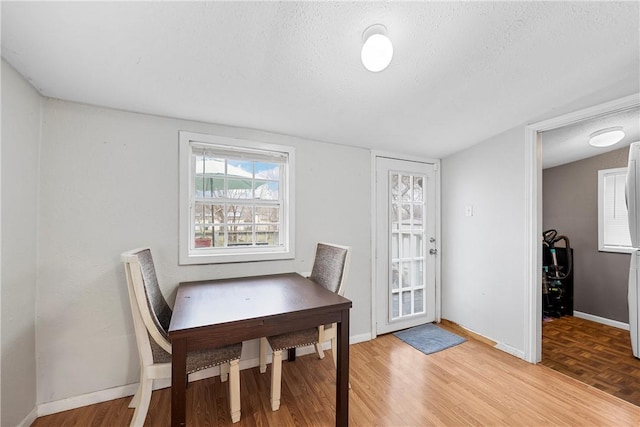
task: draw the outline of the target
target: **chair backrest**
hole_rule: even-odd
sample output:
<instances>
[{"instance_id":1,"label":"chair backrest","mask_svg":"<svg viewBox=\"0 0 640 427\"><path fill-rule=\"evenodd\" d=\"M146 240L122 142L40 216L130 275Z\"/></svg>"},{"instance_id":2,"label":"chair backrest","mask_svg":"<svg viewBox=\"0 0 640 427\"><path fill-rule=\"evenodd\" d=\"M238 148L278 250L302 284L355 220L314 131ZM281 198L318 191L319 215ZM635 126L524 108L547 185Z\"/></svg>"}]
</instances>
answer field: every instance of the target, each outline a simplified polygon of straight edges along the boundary
<instances>
[{"instance_id":1,"label":"chair backrest","mask_svg":"<svg viewBox=\"0 0 640 427\"><path fill-rule=\"evenodd\" d=\"M343 295L344 291L343 285L348 272L351 248L347 246L338 245L327 243L318 243L317 245L315 258L311 274L309 279L319 284L327 289L340 295Z\"/></svg>"},{"instance_id":2,"label":"chair backrest","mask_svg":"<svg viewBox=\"0 0 640 427\"><path fill-rule=\"evenodd\" d=\"M141 356L145 358L151 354L146 353L150 346L149 337L167 353L171 353L171 345L169 341L167 332L172 315L172 311L163 296L158 283L150 248L141 248L121 253L121 259L124 263L128 286L131 305L139 351L144 352Z\"/></svg>"}]
</instances>

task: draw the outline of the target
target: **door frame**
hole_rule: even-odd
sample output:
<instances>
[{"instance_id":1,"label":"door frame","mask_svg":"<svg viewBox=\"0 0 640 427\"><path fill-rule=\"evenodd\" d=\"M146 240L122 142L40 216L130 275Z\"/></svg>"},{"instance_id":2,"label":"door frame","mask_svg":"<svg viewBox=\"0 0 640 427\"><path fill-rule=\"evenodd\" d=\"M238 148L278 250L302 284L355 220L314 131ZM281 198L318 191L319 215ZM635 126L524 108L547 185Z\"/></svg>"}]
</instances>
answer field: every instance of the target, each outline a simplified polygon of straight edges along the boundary
<instances>
[{"instance_id":1,"label":"door frame","mask_svg":"<svg viewBox=\"0 0 640 427\"><path fill-rule=\"evenodd\" d=\"M541 361L542 351L542 273L542 248L541 241L542 231L542 145L539 133L603 115L615 113L640 106L640 92L632 95L546 120L528 125L525 129L525 264L527 281L525 290L524 347L524 359L531 363L537 363Z\"/></svg>"},{"instance_id":2,"label":"door frame","mask_svg":"<svg viewBox=\"0 0 640 427\"><path fill-rule=\"evenodd\" d=\"M438 251L435 262L435 318L438 323L441 319L441 252L442 248L441 243L441 198L440 159L433 159L382 151L372 150L371 157L371 267L371 339L377 338L377 301L378 279L376 275L377 245L377 205L376 182L376 159L380 157L403 161L434 164L435 189L435 199L436 203L435 216L435 228L436 248Z\"/></svg>"}]
</instances>

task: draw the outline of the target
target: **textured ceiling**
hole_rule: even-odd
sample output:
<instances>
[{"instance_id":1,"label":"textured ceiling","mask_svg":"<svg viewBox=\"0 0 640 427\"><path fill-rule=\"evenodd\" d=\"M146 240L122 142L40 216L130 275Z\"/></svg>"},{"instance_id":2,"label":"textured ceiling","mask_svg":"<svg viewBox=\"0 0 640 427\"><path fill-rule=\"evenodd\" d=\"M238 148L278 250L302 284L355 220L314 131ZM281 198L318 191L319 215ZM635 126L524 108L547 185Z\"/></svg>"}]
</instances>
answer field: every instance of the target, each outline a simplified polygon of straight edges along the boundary
<instances>
[{"instance_id":1,"label":"textured ceiling","mask_svg":"<svg viewBox=\"0 0 640 427\"><path fill-rule=\"evenodd\" d=\"M640 108L636 107L612 114L607 114L548 131L542 132L541 137L543 148L543 168L552 167L579 160L619 149L634 142L640 141ZM619 142L609 147L598 148L588 145L589 136L596 131L617 126L622 127L626 136Z\"/></svg>"},{"instance_id":2,"label":"textured ceiling","mask_svg":"<svg viewBox=\"0 0 640 427\"><path fill-rule=\"evenodd\" d=\"M582 108L640 91L639 2L160 2L2 2L2 56L45 96L132 111L264 130L330 142L437 158L444 157L511 128L545 118L570 106ZM384 24L395 47L392 65L380 73L367 72L359 62L363 29L374 23Z\"/></svg>"}]
</instances>

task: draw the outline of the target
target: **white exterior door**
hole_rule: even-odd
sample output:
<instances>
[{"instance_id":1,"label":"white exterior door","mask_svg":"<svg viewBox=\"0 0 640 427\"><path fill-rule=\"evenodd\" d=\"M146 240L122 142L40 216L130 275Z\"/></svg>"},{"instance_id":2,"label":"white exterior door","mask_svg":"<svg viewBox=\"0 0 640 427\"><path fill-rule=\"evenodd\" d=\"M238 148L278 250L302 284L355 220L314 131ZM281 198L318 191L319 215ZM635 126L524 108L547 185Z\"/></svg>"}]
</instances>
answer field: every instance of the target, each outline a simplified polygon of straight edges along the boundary
<instances>
[{"instance_id":1,"label":"white exterior door","mask_svg":"<svg viewBox=\"0 0 640 427\"><path fill-rule=\"evenodd\" d=\"M376 289L376 334L383 334L436 320L436 265L437 255L436 228L436 184L434 164L376 157L376 257L375 261Z\"/></svg>"}]
</instances>

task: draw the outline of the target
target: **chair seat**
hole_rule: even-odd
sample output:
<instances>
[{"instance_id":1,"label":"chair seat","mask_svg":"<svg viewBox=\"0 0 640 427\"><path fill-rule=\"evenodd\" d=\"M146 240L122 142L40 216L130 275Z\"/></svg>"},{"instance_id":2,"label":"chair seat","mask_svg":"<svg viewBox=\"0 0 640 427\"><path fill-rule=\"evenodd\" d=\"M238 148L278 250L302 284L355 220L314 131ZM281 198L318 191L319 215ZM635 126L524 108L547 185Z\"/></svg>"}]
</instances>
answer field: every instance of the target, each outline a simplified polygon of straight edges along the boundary
<instances>
[{"instance_id":1,"label":"chair seat","mask_svg":"<svg viewBox=\"0 0 640 427\"><path fill-rule=\"evenodd\" d=\"M242 343L238 343L227 346L213 349L194 350L187 353L187 359L186 363L187 373L190 373L227 363L233 360L240 359L242 348Z\"/></svg>"},{"instance_id":2,"label":"chair seat","mask_svg":"<svg viewBox=\"0 0 640 427\"><path fill-rule=\"evenodd\" d=\"M211 349L194 350L187 353L186 368L187 374L195 372L226 363L241 358L242 343L237 343L223 347L218 347ZM164 350L155 341L150 340L151 347L154 363L171 363L171 355Z\"/></svg>"},{"instance_id":3,"label":"chair seat","mask_svg":"<svg viewBox=\"0 0 640 427\"><path fill-rule=\"evenodd\" d=\"M273 351L282 350L310 345L317 343L319 338L318 327L306 329L267 337L267 339Z\"/></svg>"}]
</instances>

